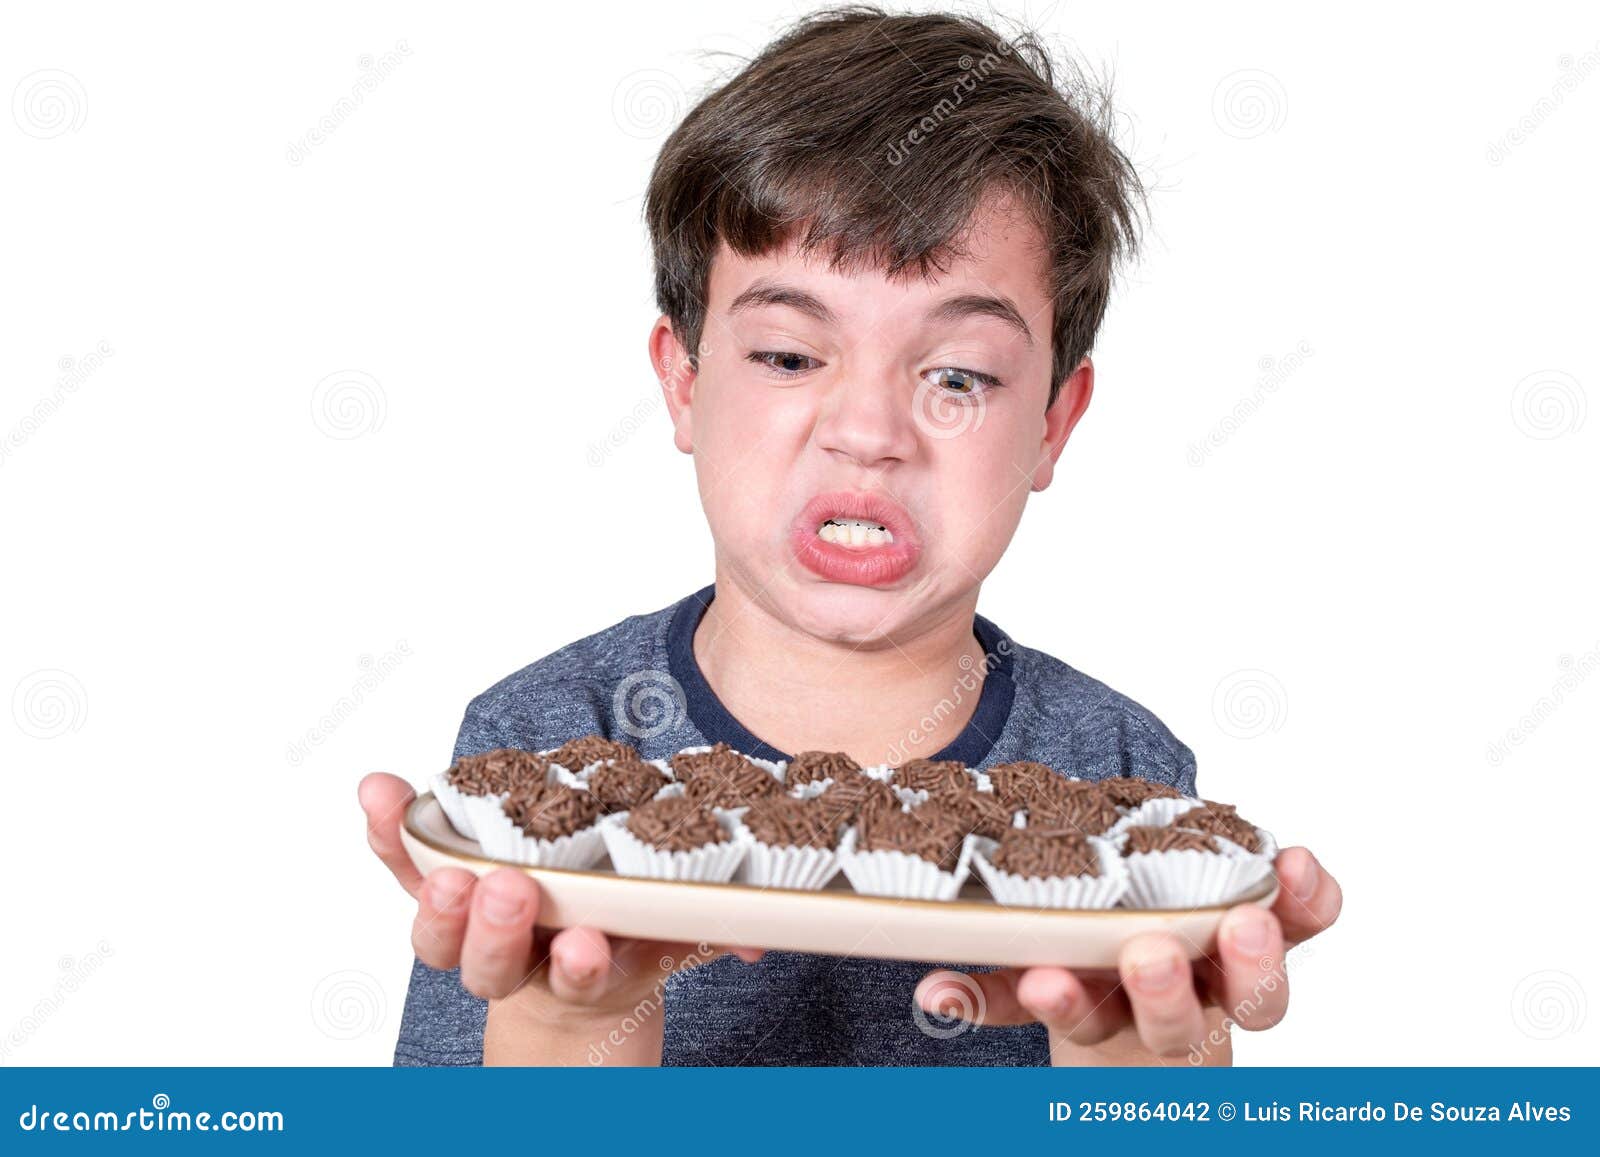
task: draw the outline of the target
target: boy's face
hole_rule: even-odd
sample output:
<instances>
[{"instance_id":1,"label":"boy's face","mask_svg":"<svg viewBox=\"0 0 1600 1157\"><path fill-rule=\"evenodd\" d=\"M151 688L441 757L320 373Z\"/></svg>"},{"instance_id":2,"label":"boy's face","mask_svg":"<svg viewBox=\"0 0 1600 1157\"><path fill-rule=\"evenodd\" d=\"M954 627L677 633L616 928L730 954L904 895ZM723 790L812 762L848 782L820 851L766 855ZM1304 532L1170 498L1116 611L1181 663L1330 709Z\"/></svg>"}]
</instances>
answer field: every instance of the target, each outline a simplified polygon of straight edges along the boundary
<instances>
[{"instance_id":1,"label":"boy's face","mask_svg":"<svg viewBox=\"0 0 1600 1157\"><path fill-rule=\"evenodd\" d=\"M1052 313L1041 234L1009 201L997 196L987 200L969 224L968 252L932 279L889 280L880 272L830 272L824 255L799 256L793 246L758 258L739 257L724 245L712 265L698 371L690 371L665 319L658 321L650 346L674 418L676 445L692 455L722 574L786 622L821 638L861 645L902 636L941 614L968 606L1011 540L1030 491L1045 488L1066 437L1088 403L1093 373L1087 361L1069 377L1049 412Z\"/></svg>"}]
</instances>

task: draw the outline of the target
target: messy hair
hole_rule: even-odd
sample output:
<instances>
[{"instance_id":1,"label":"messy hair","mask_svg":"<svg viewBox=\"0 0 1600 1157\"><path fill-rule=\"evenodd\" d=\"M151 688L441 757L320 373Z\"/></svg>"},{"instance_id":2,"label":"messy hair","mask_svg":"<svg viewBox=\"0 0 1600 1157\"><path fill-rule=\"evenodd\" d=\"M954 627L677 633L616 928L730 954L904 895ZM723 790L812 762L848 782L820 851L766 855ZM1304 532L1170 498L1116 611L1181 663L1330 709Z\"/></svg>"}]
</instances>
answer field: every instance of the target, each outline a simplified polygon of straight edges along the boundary
<instances>
[{"instance_id":1,"label":"messy hair","mask_svg":"<svg viewBox=\"0 0 1600 1157\"><path fill-rule=\"evenodd\" d=\"M742 257L768 254L798 238L800 251L826 253L834 270L879 269L891 278L931 277L962 252L961 236L984 194L996 190L1013 195L1046 237L1052 304L1052 403L1063 381L1090 350L1104 315L1117 262L1134 250L1143 191L1133 165L1112 137L1110 100L1076 63L1054 61L1034 31L1024 28L1007 40L978 19L952 14L892 15L869 5L816 11L790 27L733 77L699 101L665 142L653 169L644 208L654 255L656 298L692 362L702 343L711 262L721 240Z\"/></svg>"}]
</instances>

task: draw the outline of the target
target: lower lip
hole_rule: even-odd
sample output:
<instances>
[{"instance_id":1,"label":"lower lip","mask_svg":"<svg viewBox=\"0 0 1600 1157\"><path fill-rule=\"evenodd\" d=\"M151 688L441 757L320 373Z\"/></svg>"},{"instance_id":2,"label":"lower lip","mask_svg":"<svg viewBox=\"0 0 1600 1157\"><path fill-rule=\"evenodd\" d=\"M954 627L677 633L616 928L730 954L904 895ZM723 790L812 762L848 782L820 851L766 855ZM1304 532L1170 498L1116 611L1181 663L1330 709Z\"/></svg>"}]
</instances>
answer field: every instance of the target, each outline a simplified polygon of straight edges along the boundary
<instances>
[{"instance_id":1,"label":"lower lip","mask_svg":"<svg viewBox=\"0 0 1600 1157\"><path fill-rule=\"evenodd\" d=\"M791 544L795 557L807 570L829 581L872 587L886 586L899 580L914 568L920 550L914 543L901 540L875 546L852 547L826 541L816 533L816 529L797 526L791 536Z\"/></svg>"}]
</instances>

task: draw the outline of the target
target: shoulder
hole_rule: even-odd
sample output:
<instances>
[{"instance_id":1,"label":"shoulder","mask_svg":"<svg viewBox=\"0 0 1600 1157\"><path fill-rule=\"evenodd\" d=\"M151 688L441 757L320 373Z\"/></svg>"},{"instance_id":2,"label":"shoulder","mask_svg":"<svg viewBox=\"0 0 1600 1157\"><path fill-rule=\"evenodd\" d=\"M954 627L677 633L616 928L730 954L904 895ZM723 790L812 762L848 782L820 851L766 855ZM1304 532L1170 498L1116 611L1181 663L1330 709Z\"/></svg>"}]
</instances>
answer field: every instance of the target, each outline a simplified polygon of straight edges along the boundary
<instances>
[{"instance_id":1,"label":"shoulder","mask_svg":"<svg viewBox=\"0 0 1600 1157\"><path fill-rule=\"evenodd\" d=\"M1111 775L1133 775L1166 783L1192 795L1195 790L1195 757L1154 712L1136 700L1045 652L1013 643L1015 698L1013 712L1027 748L1041 753L1032 757L1064 768L1081 777L1098 779Z\"/></svg>"},{"instance_id":2,"label":"shoulder","mask_svg":"<svg viewBox=\"0 0 1600 1157\"><path fill-rule=\"evenodd\" d=\"M569 643L504 678L473 697L466 708L455 756L506 746L536 749L555 746L573 736L592 732L607 733L615 698L626 693L629 679L648 678L652 671L665 671L667 625L678 603L653 611L634 615Z\"/></svg>"}]
</instances>

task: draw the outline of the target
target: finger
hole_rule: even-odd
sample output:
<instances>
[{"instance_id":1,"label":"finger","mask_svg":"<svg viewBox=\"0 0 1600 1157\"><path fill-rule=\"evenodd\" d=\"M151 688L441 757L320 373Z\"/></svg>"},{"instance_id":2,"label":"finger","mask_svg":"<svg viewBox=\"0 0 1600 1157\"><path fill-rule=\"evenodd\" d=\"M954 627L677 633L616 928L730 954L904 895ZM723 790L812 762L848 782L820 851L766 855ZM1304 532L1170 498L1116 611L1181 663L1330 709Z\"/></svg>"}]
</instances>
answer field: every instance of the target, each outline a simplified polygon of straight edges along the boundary
<instances>
[{"instance_id":1,"label":"finger","mask_svg":"<svg viewBox=\"0 0 1600 1157\"><path fill-rule=\"evenodd\" d=\"M914 999L923 1012L976 1025L1007 1026L1033 1023L1036 1017L1024 1007L1017 998L1016 988L1021 969L1002 969L990 972L969 974L950 970L938 970L925 975L914 992Z\"/></svg>"},{"instance_id":2,"label":"finger","mask_svg":"<svg viewBox=\"0 0 1600 1157\"><path fill-rule=\"evenodd\" d=\"M1027 969L1017 983L1018 998L1034 1017L1051 1028L1052 1042L1063 1038L1077 1045L1097 1045L1124 1028L1132 1021L1126 996L1114 982L1084 977L1064 969L1050 967Z\"/></svg>"},{"instance_id":3,"label":"finger","mask_svg":"<svg viewBox=\"0 0 1600 1157\"><path fill-rule=\"evenodd\" d=\"M557 933L550 943L549 983L552 993L562 1000L576 1004L594 1004L603 996L610 986L612 967L611 947L605 934L590 928L571 928Z\"/></svg>"},{"instance_id":4,"label":"finger","mask_svg":"<svg viewBox=\"0 0 1600 1157\"><path fill-rule=\"evenodd\" d=\"M417 958L431 968L445 970L459 966L463 938L466 932L472 892L477 877L465 869L447 867L439 869L429 875L417 891L418 908L412 931L412 946Z\"/></svg>"},{"instance_id":5,"label":"finger","mask_svg":"<svg viewBox=\"0 0 1600 1157\"><path fill-rule=\"evenodd\" d=\"M730 954L735 956L745 963L750 964L759 962L764 956L766 950L734 946L722 946L721 951L726 954Z\"/></svg>"},{"instance_id":6,"label":"finger","mask_svg":"<svg viewBox=\"0 0 1600 1157\"><path fill-rule=\"evenodd\" d=\"M1218 954L1221 967L1219 999L1225 1012L1241 1028L1253 1031L1270 1028L1282 1019L1287 1009L1289 989L1283 966L1284 944L1280 922L1271 913L1252 905L1241 905L1225 914L1218 933Z\"/></svg>"},{"instance_id":7,"label":"finger","mask_svg":"<svg viewBox=\"0 0 1600 1157\"><path fill-rule=\"evenodd\" d=\"M1205 1024L1190 964L1175 937L1162 933L1144 933L1133 938L1123 947L1119 961L1119 970L1140 1038L1148 1049L1160 1056L1181 1056L1205 1037Z\"/></svg>"},{"instance_id":8,"label":"finger","mask_svg":"<svg viewBox=\"0 0 1600 1157\"><path fill-rule=\"evenodd\" d=\"M462 985L475 995L491 999L506 996L520 986L532 968L533 924L538 910L538 888L532 879L516 869L502 868L483 876L474 887L460 963Z\"/></svg>"},{"instance_id":9,"label":"finger","mask_svg":"<svg viewBox=\"0 0 1600 1157\"><path fill-rule=\"evenodd\" d=\"M1281 851L1274 864L1281 885L1279 894L1272 907L1280 922L1288 943L1292 945L1316 935L1334 923L1342 908L1342 890L1336 879L1324 869L1308 849L1300 846Z\"/></svg>"},{"instance_id":10,"label":"finger","mask_svg":"<svg viewBox=\"0 0 1600 1157\"><path fill-rule=\"evenodd\" d=\"M400 829L404 812L416 795L409 785L398 777L384 773L372 773L363 778L358 787L358 798L366 815L369 845L408 893L416 895L422 883L422 876L401 844Z\"/></svg>"}]
</instances>

